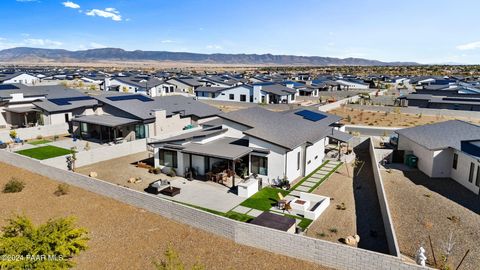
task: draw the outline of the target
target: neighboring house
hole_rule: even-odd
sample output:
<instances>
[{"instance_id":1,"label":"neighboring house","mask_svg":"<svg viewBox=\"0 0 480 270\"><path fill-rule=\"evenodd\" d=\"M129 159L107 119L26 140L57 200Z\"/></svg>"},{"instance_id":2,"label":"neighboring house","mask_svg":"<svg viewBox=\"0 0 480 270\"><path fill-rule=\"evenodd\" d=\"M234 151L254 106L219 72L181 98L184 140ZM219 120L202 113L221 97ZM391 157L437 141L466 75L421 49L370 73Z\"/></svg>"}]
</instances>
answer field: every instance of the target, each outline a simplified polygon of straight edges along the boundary
<instances>
[{"instance_id":1,"label":"neighboring house","mask_svg":"<svg viewBox=\"0 0 480 270\"><path fill-rule=\"evenodd\" d=\"M216 118L221 111L213 107L190 98L177 95L173 96L153 97L154 98L139 94L117 93L110 93L98 96L92 96L99 103L98 107L93 114L76 115L72 120L73 126L73 132L78 136L84 139L105 142L114 142L129 141L157 136L168 133L172 133L195 127L206 121L209 121Z\"/></svg>"},{"instance_id":2,"label":"neighboring house","mask_svg":"<svg viewBox=\"0 0 480 270\"><path fill-rule=\"evenodd\" d=\"M451 178L475 193L479 195L480 181L480 126L458 120L451 120L444 122L398 130L395 132L399 135L397 149L404 152L405 156L409 154L415 155L418 159L417 167L428 176L434 178ZM440 180L431 180L434 181L442 181Z\"/></svg>"},{"instance_id":3,"label":"neighboring house","mask_svg":"<svg viewBox=\"0 0 480 270\"><path fill-rule=\"evenodd\" d=\"M154 149L155 166L175 168L178 175L184 175L189 171L193 172L196 177L202 178L215 171L229 169L242 176L255 174L262 179L265 185L276 179L282 179L286 178L291 182L312 172L323 163L325 148L331 138L342 141L348 141L353 137L338 130L340 117L322 112L300 109L284 112L274 112L258 107L253 107L246 109L220 114L218 119L203 123L203 129L164 139L155 141L149 143Z\"/></svg>"},{"instance_id":4,"label":"neighboring house","mask_svg":"<svg viewBox=\"0 0 480 270\"><path fill-rule=\"evenodd\" d=\"M253 101L251 101L255 103L276 104L284 103L288 104L296 102L297 90L275 83L261 83L259 84L253 84Z\"/></svg>"},{"instance_id":5,"label":"neighboring house","mask_svg":"<svg viewBox=\"0 0 480 270\"><path fill-rule=\"evenodd\" d=\"M37 84L41 81L38 77L28 74L29 73L17 72L19 73L5 74L0 74L0 83L5 84L19 83L27 85L33 85Z\"/></svg>"},{"instance_id":6,"label":"neighboring house","mask_svg":"<svg viewBox=\"0 0 480 270\"><path fill-rule=\"evenodd\" d=\"M166 82L176 86L179 91L182 92L193 94L195 90L199 87L204 86L206 86L205 83L201 82L196 79L189 77L182 77L178 78L173 78L166 81Z\"/></svg>"},{"instance_id":7,"label":"neighboring house","mask_svg":"<svg viewBox=\"0 0 480 270\"><path fill-rule=\"evenodd\" d=\"M195 94L198 99L207 99L225 101L248 102L253 102L253 87L249 85L238 85L240 86L226 87L199 87L195 90Z\"/></svg>"},{"instance_id":8,"label":"neighboring house","mask_svg":"<svg viewBox=\"0 0 480 270\"><path fill-rule=\"evenodd\" d=\"M160 96L175 92L175 85L171 84L159 79L153 77L145 76L127 76L123 77L122 76L118 77L110 78L105 78L104 85L106 91L114 91L128 93L137 93L153 97Z\"/></svg>"},{"instance_id":9,"label":"neighboring house","mask_svg":"<svg viewBox=\"0 0 480 270\"><path fill-rule=\"evenodd\" d=\"M49 111L49 104L55 104L56 101L60 104L67 102L66 99L71 99L75 100L89 97L76 90L66 88L58 85L50 86L28 86L21 84L6 84L0 86L0 127L7 128L17 128L41 125L53 125L57 124L68 123L72 117L72 111L73 107L63 110Z\"/></svg>"},{"instance_id":10,"label":"neighboring house","mask_svg":"<svg viewBox=\"0 0 480 270\"><path fill-rule=\"evenodd\" d=\"M337 79L336 82L343 86L343 88L347 90L352 89L369 89L370 85L360 80L352 79Z\"/></svg>"}]
</instances>

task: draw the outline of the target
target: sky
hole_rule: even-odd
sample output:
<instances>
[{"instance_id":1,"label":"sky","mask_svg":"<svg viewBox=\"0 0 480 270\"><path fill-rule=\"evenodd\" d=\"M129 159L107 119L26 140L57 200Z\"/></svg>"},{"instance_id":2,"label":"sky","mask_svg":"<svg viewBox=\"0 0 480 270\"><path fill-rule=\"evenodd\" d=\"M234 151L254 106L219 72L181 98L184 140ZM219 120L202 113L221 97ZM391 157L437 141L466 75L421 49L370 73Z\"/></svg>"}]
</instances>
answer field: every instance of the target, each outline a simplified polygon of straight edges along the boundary
<instances>
[{"instance_id":1,"label":"sky","mask_svg":"<svg viewBox=\"0 0 480 270\"><path fill-rule=\"evenodd\" d=\"M71 0L0 0L0 49L23 46L30 47L76 50L109 47L136 50L176 51L206 53L264 53L347 58L354 57L387 61L413 61L426 64L433 63L449 63L480 64L480 36L478 15L480 0L404 0L400 1L386 0Z\"/></svg>"}]
</instances>

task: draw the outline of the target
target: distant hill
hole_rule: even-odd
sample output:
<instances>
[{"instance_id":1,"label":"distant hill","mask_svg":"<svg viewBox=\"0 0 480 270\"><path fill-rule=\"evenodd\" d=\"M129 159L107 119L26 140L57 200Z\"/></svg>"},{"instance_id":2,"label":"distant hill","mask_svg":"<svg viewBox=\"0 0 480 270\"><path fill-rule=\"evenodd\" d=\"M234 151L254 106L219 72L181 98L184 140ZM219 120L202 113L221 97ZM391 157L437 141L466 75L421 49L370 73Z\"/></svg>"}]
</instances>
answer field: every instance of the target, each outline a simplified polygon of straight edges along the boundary
<instances>
[{"instance_id":1,"label":"distant hill","mask_svg":"<svg viewBox=\"0 0 480 270\"><path fill-rule=\"evenodd\" d=\"M104 61L163 61L217 64L267 65L324 66L348 66L352 65L361 66L386 66L409 65L418 65L418 63L410 62L386 62L357 58L346 58L342 59L338 58L313 56L276 55L268 54L206 54L182 52L152 51L140 51L142 50L128 51L117 48L108 48L72 51L60 49L48 49L21 47L6 49L0 51L0 62L9 62L30 61L34 62L49 61L75 62Z\"/></svg>"}]
</instances>

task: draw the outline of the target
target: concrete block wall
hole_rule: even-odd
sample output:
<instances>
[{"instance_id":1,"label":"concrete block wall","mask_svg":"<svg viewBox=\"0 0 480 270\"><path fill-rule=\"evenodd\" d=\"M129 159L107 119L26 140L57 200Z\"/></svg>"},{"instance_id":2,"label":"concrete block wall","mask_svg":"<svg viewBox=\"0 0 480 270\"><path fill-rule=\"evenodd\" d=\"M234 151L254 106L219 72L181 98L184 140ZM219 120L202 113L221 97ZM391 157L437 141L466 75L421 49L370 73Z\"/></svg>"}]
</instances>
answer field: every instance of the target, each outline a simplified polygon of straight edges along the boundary
<instances>
[{"instance_id":1,"label":"concrete block wall","mask_svg":"<svg viewBox=\"0 0 480 270\"><path fill-rule=\"evenodd\" d=\"M395 256L400 257L401 255L396 236L394 227L389 208L388 203L387 197L384 189L383 180L379 167L379 160L377 160L374 146L372 138L369 138L369 151L373 168L374 177L380 208L385 229L386 236L389 249L391 255Z\"/></svg>"},{"instance_id":2,"label":"concrete block wall","mask_svg":"<svg viewBox=\"0 0 480 270\"><path fill-rule=\"evenodd\" d=\"M81 151L76 154L77 159L75 163L76 167L80 167L103 161L121 157L137 153L143 152L147 150L146 139L140 139L142 140L137 140L114 145L97 148L92 149L87 151ZM48 159L41 161L41 163L54 167L62 169L67 170L67 164L65 156L60 156L54 158Z\"/></svg>"},{"instance_id":3,"label":"concrete block wall","mask_svg":"<svg viewBox=\"0 0 480 270\"><path fill-rule=\"evenodd\" d=\"M161 215L165 217L229 239L237 243L312 262L337 269L392 269L405 270L426 269L419 266L403 262L397 257L326 241L293 234L245 223L240 222L222 217L148 194L75 173L44 165L36 160L6 151L0 150L0 162L23 168L60 182L67 183L119 201Z\"/></svg>"},{"instance_id":4,"label":"concrete block wall","mask_svg":"<svg viewBox=\"0 0 480 270\"><path fill-rule=\"evenodd\" d=\"M64 124L52 125L41 126L26 128L21 128L15 129L19 138L25 140L35 139L39 135L43 136L43 137L68 134L68 124ZM9 134L11 130L0 130L0 140L6 142L12 141Z\"/></svg>"}]
</instances>

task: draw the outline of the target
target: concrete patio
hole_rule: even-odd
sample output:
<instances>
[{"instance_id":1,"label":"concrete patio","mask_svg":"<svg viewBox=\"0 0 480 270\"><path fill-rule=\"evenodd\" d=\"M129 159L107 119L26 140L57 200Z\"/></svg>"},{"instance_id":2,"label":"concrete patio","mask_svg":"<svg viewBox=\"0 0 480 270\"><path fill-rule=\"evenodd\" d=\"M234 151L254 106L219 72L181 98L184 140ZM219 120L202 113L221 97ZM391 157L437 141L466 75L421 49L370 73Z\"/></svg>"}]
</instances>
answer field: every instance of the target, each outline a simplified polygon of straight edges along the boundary
<instances>
[{"instance_id":1,"label":"concrete patio","mask_svg":"<svg viewBox=\"0 0 480 270\"><path fill-rule=\"evenodd\" d=\"M160 194L156 196L168 199L205 208L222 212L227 212L246 199L230 192L229 188L216 183L196 180L190 181L180 177L176 177L170 180L171 186L180 188L181 190L180 194L172 197Z\"/></svg>"}]
</instances>

